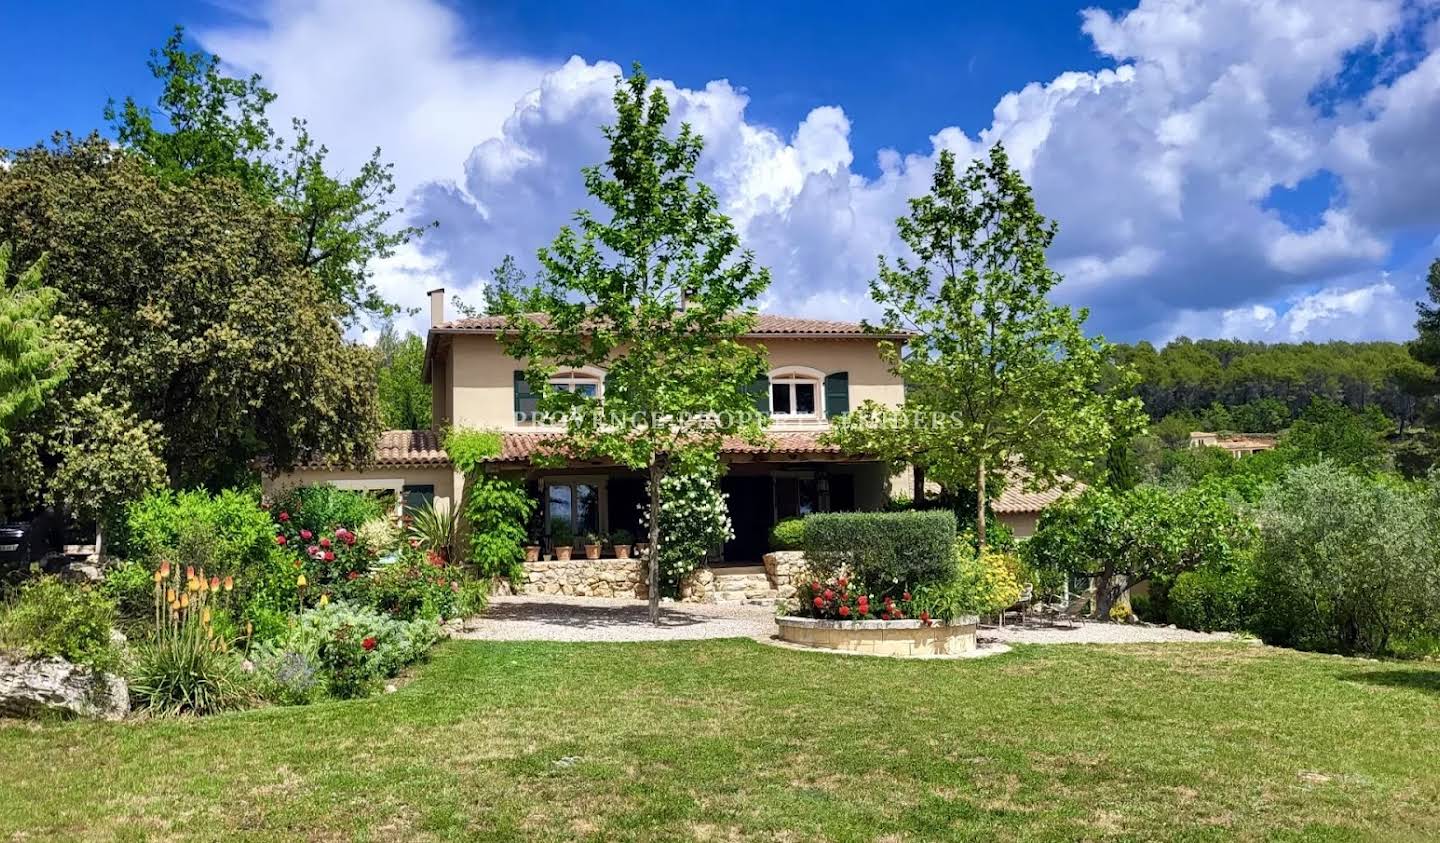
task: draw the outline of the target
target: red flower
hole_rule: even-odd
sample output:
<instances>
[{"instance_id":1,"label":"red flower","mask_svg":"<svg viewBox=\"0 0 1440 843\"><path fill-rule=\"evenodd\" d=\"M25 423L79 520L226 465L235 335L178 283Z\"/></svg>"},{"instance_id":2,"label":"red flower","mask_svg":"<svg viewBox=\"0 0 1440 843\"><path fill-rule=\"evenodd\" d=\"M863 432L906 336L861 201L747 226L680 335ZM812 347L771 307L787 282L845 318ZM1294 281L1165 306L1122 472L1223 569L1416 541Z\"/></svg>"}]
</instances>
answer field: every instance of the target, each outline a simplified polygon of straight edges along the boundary
<instances>
[{"instance_id":1,"label":"red flower","mask_svg":"<svg viewBox=\"0 0 1440 843\"><path fill-rule=\"evenodd\" d=\"M334 553L328 550L323 553L323 557L324 561L329 562L334 561L335 557Z\"/></svg>"},{"instance_id":2,"label":"red flower","mask_svg":"<svg viewBox=\"0 0 1440 843\"><path fill-rule=\"evenodd\" d=\"M891 619L891 614L888 610L881 613L881 618L887 621Z\"/></svg>"},{"instance_id":3,"label":"red flower","mask_svg":"<svg viewBox=\"0 0 1440 843\"><path fill-rule=\"evenodd\" d=\"M923 625L927 626L927 627L931 625L931 618L927 611L922 611L919 618Z\"/></svg>"},{"instance_id":4,"label":"red flower","mask_svg":"<svg viewBox=\"0 0 1440 843\"><path fill-rule=\"evenodd\" d=\"M908 602L912 600L911 594L907 591L902 594L902 601Z\"/></svg>"},{"instance_id":5,"label":"red flower","mask_svg":"<svg viewBox=\"0 0 1440 843\"><path fill-rule=\"evenodd\" d=\"M823 607L825 602L822 597L816 596L813 601L814 606L818 609Z\"/></svg>"},{"instance_id":6,"label":"red flower","mask_svg":"<svg viewBox=\"0 0 1440 843\"><path fill-rule=\"evenodd\" d=\"M347 575L347 580L353 581L359 577L359 572L351 570Z\"/></svg>"},{"instance_id":7,"label":"red flower","mask_svg":"<svg viewBox=\"0 0 1440 843\"><path fill-rule=\"evenodd\" d=\"M302 539L303 540L307 541L311 539L313 534L307 529L302 529L299 534Z\"/></svg>"},{"instance_id":8,"label":"red flower","mask_svg":"<svg viewBox=\"0 0 1440 843\"><path fill-rule=\"evenodd\" d=\"M851 611L848 606L843 605L839 607L838 614L842 617L847 617L850 615Z\"/></svg>"},{"instance_id":9,"label":"red flower","mask_svg":"<svg viewBox=\"0 0 1440 843\"><path fill-rule=\"evenodd\" d=\"M329 549L332 543L328 537L322 537L319 541L319 545L323 548Z\"/></svg>"},{"instance_id":10,"label":"red flower","mask_svg":"<svg viewBox=\"0 0 1440 843\"><path fill-rule=\"evenodd\" d=\"M817 592L821 589L821 584L817 581L812 581L811 588L812 591Z\"/></svg>"},{"instance_id":11,"label":"red flower","mask_svg":"<svg viewBox=\"0 0 1440 843\"><path fill-rule=\"evenodd\" d=\"M290 519L288 512L282 512L278 516L278 520L283 523L289 521Z\"/></svg>"},{"instance_id":12,"label":"red flower","mask_svg":"<svg viewBox=\"0 0 1440 843\"><path fill-rule=\"evenodd\" d=\"M362 648L367 651L371 651L374 650L378 642L373 636L371 637L366 637L361 643Z\"/></svg>"},{"instance_id":13,"label":"red flower","mask_svg":"<svg viewBox=\"0 0 1440 843\"><path fill-rule=\"evenodd\" d=\"M843 590L847 588L848 580L844 578L840 578L837 582L838 587Z\"/></svg>"},{"instance_id":14,"label":"red flower","mask_svg":"<svg viewBox=\"0 0 1440 843\"><path fill-rule=\"evenodd\" d=\"M275 540L277 545L284 546L286 543L286 538L283 534L275 535Z\"/></svg>"},{"instance_id":15,"label":"red flower","mask_svg":"<svg viewBox=\"0 0 1440 843\"><path fill-rule=\"evenodd\" d=\"M835 592L830 589L826 589L823 596L828 601L835 599Z\"/></svg>"}]
</instances>

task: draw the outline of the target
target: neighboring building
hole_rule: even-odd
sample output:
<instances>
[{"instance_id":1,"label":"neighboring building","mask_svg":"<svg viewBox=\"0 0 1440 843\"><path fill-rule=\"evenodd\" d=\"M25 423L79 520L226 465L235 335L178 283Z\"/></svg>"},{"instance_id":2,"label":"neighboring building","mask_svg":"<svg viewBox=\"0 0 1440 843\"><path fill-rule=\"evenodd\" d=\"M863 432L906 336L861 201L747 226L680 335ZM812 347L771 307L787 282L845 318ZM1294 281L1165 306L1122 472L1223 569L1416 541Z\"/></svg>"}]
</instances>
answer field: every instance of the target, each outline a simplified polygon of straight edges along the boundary
<instances>
[{"instance_id":1,"label":"neighboring building","mask_svg":"<svg viewBox=\"0 0 1440 843\"><path fill-rule=\"evenodd\" d=\"M1191 432L1189 446L1193 448L1200 447L1217 447L1227 451L1236 458L1275 448L1278 440L1278 436L1267 434L1224 434L1208 432Z\"/></svg>"},{"instance_id":2,"label":"neighboring building","mask_svg":"<svg viewBox=\"0 0 1440 843\"><path fill-rule=\"evenodd\" d=\"M1007 483L1000 496L991 502L991 510L999 521L1009 527L1017 538L1028 538L1034 534L1041 512L1047 507L1067 495L1077 493L1085 488L1084 484L1077 483L1068 488L1058 486L1039 491L1025 491L1023 477L1018 474Z\"/></svg>"},{"instance_id":3,"label":"neighboring building","mask_svg":"<svg viewBox=\"0 0 1440 843\"><path fill-rule=\"evenodd\" d=\"M429 498L448 504L456 500L465 480L444 455L437 431L448 426L491 429L502 433L502 451L489 460L495 471L523 478L541 502L546 535L554 523L566 520L577 535L623 529L640 534L639 513L645 494L643 473L600 461L573 461L565 468L537 468L530 457L559 438L563 428L543 427L532 420L537 400L525 382L523 367L506 353L497 339L505 321L498 316L444 321L443 289L430 292L432 324L427 343L425 378L432 385L434 430L384 432L373 465L364 470L303 469L268 480L267 488L327 482L346 488L394 492L412 503ZM724 560L757 563L768 548L768 532L777 520L813 512L881 509L891 497L888 466L870 456L847 454L818 440L830 427L830 419L867 400L898 406L903 401L904 387L879 354L877 343L882 338L903 341L904 335L869 335L859 324L761 314L746 342L764 346L769 360L768 385L758 392L757 406L770 414L771 424L763 446L728 440L721 454L728 467L721 486L729 495L735 538L723 547ZM604 370L591 368L556 373L551 383L604 397Z\"/></svg>"}]
</instances>

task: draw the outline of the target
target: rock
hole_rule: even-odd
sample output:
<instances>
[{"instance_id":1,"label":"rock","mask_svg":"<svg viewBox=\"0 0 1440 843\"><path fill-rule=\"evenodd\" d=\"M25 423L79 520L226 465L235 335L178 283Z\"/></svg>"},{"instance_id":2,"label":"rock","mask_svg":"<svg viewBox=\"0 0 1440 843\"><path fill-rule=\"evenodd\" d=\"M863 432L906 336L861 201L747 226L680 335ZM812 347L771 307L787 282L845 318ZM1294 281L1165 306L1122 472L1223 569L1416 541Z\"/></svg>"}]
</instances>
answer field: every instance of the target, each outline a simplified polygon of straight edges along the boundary
<instances>
[{"instance_id":1,"label":"rock","mask_svg":"<svg viewBox=\"0 0 1440 843\"><path fill-rule=\"evenodd\" d=\"M128 687L123 679L79 666L57 657L28 659L9 654L0 654L0 716L35 717L46 713L117 720L123 718L129 709Z\"/></svg>"},{"instance_id":2,"label":"rock","mask_svg":"<svg viewBox=\"0 0 1440 843\"><path fill-rule=\"evenodd\" d=\"M398 690L397 686L393 683L387 683L384 687L384 693L389 694L394 693Z\"/></svg>"},{"instance_id":3,"label":"rock","mask_svg":"<svg viewBox=\"0 0 1440 843\"><path fill-rule=\"evenodd\" d=\"M61 577L68 580L98 582L104 577L98 565L88 562L72 562L65 565L60 572Z\"/></svg>"}]
</instances>

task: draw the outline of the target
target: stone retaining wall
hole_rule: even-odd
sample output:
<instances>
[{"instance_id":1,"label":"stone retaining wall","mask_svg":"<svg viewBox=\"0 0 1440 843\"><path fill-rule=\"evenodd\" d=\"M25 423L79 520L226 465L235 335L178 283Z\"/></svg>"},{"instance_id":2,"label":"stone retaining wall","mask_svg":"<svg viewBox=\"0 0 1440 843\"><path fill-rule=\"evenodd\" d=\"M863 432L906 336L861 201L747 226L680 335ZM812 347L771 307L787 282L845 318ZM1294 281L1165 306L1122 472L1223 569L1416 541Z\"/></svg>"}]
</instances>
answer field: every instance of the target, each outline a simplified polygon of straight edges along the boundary
<instances>
[{"instance_id":1,"label":"stone retaining wall","mask_svg":"<svg viewBox=\"0 0 1440 843\"><path fill-rule=\"evenodd\" d=\"M978 618L974 616L960 617L947 624L935 623L927 626L918 620L884 621L835 621L783 616L776 619L781 640L804 646L862 654L907 657L961 655L975 650Z\"/></svg>"},{"instance_id":2,"label":"stone retaining wall","mask_svg":"<svg viewBox=\"0 0 1440 843\"><path fill-rule=\"evenodd\" d=\"M790 551L775 551L764 555L762 560L770 581L778 591L781 598L791 598L796 594L796 582L806 575L809 566L803 551L792 550Z\"/></svg>"},{"instance_id":3,"label":"stone retaining wall","mask_svg":"<svg viewBox=\"0 0 1440 843\"><path fill-rule=\"evenodd\" d=\"M639 598L648 598L647 577L643 560L610 558L594 560L572 558L568 560L524 562L524 580L519 589L519 594Z\"/></svg>"}]
</instances>

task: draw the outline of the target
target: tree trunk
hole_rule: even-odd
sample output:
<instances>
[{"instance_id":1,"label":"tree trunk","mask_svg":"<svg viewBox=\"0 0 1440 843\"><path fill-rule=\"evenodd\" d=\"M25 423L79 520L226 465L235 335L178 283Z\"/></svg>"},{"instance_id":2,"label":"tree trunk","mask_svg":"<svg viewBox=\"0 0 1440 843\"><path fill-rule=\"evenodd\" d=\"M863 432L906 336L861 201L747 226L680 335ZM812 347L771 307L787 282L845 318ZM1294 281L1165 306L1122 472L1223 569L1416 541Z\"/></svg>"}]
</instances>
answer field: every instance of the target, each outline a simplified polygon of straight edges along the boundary
<instances>
[{"instance_id":1,"label":"tree trunk","mask_svg":"<svg viewBox=\"0 0 1440 843\"><path fill-rule=\"evenodd\" d=\"M985 459L980 457L977 475L977 541L979 549L983 554L986 546L986 511L987 507L986 492L986 470Z\"/></svg>"},{"instance_id":2,"label":"tree trunk","mask_svg":"<svg viewBox=\"0 0 1440 843\"><path fill-rule=\"evenodd\" d=\"M649 468L649 535L648 588L649 616L653 625L659 626L659 597L660 505L660 482L662 474L658 456L652 456Z\"/></svg>"},{"instance_id":3,"label":"tree trunk","mask_svg":"<svg viewBox=\"0 0 1440 843\"><path fill-rule=\"evenodd\" d=\"M1095 617L1100 620L1108 620L1110 611L1113 606L1126 587L1112 569L1105 568L1095 580L1094 591Z\"/></svg>"},{"instance_id":4,"label":"tree trunk","mask_svg":"<svg viewBox=\"0 0 1440 843\"><path fill-rule=\"evenodd\" d=\"M925 496L925 470L923 466L912 464L912 495L913 505L915 509L919 510L924 508Z\"/></svg>"}]
</instances>

